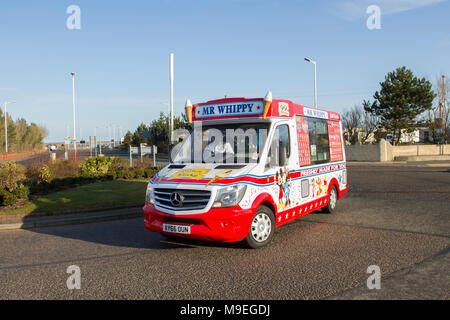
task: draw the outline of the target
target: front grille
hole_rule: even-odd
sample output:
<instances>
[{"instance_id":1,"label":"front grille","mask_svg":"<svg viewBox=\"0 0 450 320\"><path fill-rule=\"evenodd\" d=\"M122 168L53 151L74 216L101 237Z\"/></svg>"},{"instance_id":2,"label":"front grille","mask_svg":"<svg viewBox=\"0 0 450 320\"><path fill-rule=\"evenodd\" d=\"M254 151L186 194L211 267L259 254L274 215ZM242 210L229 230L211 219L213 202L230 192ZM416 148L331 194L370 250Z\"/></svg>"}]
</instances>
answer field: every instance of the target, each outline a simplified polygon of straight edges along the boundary
<instances>
[{"instance_id":1,"label":"front grille","mask_svg":"<svg viewBox=\"0 0 450 320\"><path fill-rule=\"evenodd\" d=\"M209 201L211 196L211 191L180 189L154 188L154 194L155 204L160 207L168 209L177 211L190 210L200 210L205 208ZM182 201L180 206L174 206L170 200L173 193L178 193L181 197Z\"/></svg>"},{"instance_id":2,"label":"front grille","mask_svg":"<svg viewBox=\"0 0 450 320\"><path fill-rule=\"evenodd\" d=\"M164 217L163 219L164 223L174 224L181 225L202 225L203 223L201 220L195 219L180 218L174 217Z\"/></svg>"}]
</instances>

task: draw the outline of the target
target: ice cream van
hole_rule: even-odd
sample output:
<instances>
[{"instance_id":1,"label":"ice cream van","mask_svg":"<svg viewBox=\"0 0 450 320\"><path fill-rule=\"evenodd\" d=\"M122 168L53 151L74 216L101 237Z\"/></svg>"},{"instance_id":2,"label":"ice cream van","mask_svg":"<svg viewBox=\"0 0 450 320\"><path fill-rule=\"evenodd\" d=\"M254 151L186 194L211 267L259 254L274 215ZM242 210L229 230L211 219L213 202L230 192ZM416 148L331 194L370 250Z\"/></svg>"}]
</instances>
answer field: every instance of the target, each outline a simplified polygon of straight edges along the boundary
<instances>
[{"instance_id":1,"label":"ice cream van","mask_svg":"<svg viewBox=\"0 0 450 320\"><path fill-rule=\"evenodd\" d=\"M170 237L183 237L209 241L230 242L242 241L251 248L263 247L272 240L276 228L315 211L330 213L336 210L338 201L347 195L347 172L340 114L334 112L307 107L290 101L273 99L270 91L265 98L227 98L193 105L188 101L186 105L187 116L192 125L192 130L183 141L176 146L171 155L171 162L149 181L143 210L145 227L151 231L158 232Z\"/></svg>"}]
</instances>

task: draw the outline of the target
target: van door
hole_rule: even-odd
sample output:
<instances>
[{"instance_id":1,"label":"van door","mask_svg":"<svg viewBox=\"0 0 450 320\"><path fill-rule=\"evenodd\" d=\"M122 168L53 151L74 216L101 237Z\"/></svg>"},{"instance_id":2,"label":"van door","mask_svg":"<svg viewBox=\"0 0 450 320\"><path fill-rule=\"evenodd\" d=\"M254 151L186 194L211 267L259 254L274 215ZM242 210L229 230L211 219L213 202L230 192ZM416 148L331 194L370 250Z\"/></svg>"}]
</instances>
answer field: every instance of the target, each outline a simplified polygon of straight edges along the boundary
<instances>
[{"instance_id":1,"label":"van door","mask_svg":"<svg viewBox=\"0 0 450 320\"><path fill-rule=\"evenodd\" d=\"M292 207L293 203L291 200L291 183L290 174L295 164L294 148L293 144L295 141L290 127L288 123L281 123L274 128L271 142L265 167L265 175L273 174L275 181L275 185L279 187L278 194L274 200L277 205L279 211L285 210Z\"/></svg>"}]
</instances>

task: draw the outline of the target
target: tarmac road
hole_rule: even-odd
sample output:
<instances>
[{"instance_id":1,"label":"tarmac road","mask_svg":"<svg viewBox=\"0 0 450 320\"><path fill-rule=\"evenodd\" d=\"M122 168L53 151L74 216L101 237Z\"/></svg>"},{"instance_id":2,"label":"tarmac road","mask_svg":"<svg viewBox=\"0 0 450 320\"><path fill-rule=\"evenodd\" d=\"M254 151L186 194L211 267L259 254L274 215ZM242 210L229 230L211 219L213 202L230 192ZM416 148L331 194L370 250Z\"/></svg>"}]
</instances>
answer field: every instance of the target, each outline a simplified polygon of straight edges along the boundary
<instances>
[{"instance_id":1,"label":"tarmac road","mask_svg":"<svg viewBox=\"0 0 450 320\"><path fill-rule=\"evenodd\" d=\"M358 166L349 168L350 193L348 197L338 203L339 211L331 215L315 213L279 228L271 245L260 250L243 249L237 244L219 244L191 241L170 242L158 234L148 232L144 229L142 219L134 219L51 228L0 232L0 299L266 299L385 298L450 299L450 284L449 271L450 263L450 168L429 168ZM81 268L81 290L71 291L66 288L67 268L74 264ZM382 275L382 290L368 290L366 286L369 265L379 265Z\"/></svg>"}]
</instances>

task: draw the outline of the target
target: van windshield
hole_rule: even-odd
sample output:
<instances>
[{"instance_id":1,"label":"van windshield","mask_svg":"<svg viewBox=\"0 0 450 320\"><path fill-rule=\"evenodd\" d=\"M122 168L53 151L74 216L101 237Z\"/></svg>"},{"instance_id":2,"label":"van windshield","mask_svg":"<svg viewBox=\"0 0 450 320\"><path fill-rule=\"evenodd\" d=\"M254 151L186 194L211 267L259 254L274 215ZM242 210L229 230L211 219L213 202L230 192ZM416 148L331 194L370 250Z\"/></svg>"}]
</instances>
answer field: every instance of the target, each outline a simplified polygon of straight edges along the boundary
<instances>
[{"instance_id":1,"label":"van windshield","mask_svg":"<svg viewBox=\"0 0 450 320\"><path fill-rule=\"evenodd\" d=\"M196 126L187 138L175 147L172 154L173 163L225 163L229 164L258 163L266 141L270 123L238 124L234 124L209 125L198 127Z\"/></svg>"}]
</instances>

